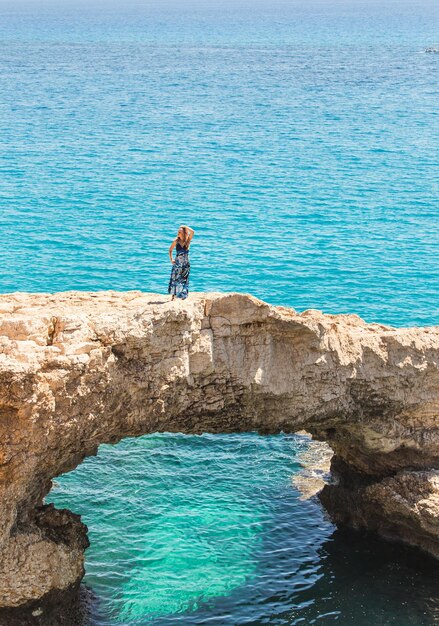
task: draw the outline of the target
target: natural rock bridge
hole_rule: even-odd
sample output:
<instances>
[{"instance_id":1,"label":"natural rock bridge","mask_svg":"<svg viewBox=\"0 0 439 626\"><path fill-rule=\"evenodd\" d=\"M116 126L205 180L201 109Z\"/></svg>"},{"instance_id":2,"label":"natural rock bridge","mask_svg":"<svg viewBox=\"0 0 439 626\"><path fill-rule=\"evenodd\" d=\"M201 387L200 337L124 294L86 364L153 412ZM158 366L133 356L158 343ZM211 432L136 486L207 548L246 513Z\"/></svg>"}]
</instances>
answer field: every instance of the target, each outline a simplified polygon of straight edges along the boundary
<instances>
[{"instance_id":1,"label":"natural rock bridge","mask_svg":"<svg viewBox=\"0 0 439 626\"><path fill-rule=\"evenodd\" d=\"M188 300L171 302L163 296L138 292L58 293L0 295L0 607L15 607L77 584L83 574L83 552L87 544L86 529L75 514L42 506L53 477L75 468L85 457L96 453L99 444L156 431L180 431L185 433L258 431L262 433L292 432L305 428L316 438L327 441L335 451L332 468L338 482L324 488L320 499L336 521L376 530L384 536L405 541L439 557L439 476L438 471L439 363L439 328L396 329L378 324L367 324L355 315L325 315L315 310L299 314L289 308L271 306L246 294L193 293Z\"/></svg>"}]
</instances>

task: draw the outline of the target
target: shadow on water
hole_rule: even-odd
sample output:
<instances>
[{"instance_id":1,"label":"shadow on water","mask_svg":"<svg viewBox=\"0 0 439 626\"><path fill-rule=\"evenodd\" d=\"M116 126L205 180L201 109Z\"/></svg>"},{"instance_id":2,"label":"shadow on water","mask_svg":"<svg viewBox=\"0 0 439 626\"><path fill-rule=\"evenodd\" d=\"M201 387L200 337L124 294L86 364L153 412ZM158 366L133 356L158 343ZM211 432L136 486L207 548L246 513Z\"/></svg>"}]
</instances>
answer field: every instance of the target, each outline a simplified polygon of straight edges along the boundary
<instances>
[{"instance_id":1,"label":"shadow on water","mask_svg":"<svg viewBox=\"0 0 439 626\"><path fill-rule=\"evenodd\" d=\"M210 600L194 611L132 622L118 622L119 626L129 626L134 623L146 626L199 626L203 625L224 626L290 626L316 624L322 625L339 624L344 626L433 626L439 623L439 562L415 548L384 541L373 534L344 528L335 530L332 535L299 563L295 555L296 548L294 544L272 552L269 546L261 555L256 576L246 584L234 590L230 595ZM107 626L108 622L100 614L100 600L95 598L84 626ZM284 520L280 520L276 533L285 532ZM276 537L267 543L278 542Z\"/></svg>"},{"instance_id":2,"label":"shadow on water","mask_svg":"<svg viewBox=\"0 0 439 626\"><path fill-rule=\"evenodd\" d=\"M439 602L438 598L439 566L434 560L415 549L385 542L369 534L346 530L336 530L333 535L318 551L319 562L316 571L316 580L307 584L307 570L312 564L306 562L290 577L279 577L273 571L273 578L265 580L261 588L243 587L230 596L210 603L209 607L192 614L154 621L155 626L218 624L256 626L269 624L274 625L342 624L346 626L394 626L430 626L439 623Z\"/></svg>"}]
</instances>

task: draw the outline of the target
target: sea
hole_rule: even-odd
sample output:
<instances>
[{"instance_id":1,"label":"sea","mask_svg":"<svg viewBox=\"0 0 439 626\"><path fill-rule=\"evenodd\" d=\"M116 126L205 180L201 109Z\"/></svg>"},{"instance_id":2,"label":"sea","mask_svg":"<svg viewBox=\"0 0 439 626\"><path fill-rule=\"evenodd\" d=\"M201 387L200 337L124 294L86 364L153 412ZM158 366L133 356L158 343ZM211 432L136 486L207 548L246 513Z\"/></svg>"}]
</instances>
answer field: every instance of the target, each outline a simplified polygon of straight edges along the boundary
<instances>
[{"instance_id":1,"label":"sea","mask_svg":"<svg viewBox=\"0 0 439 626\"><path fill-rule=\"evenodd\" d=\"M181 223L192 226L190 291L248 292L272 304L336 313L357 313L367 321L399 326L439 325L439 1L431 0L0 0L0 293L114 290L139 290L166 294L171 267L167 250ZM303 435L260 436L256 433L194 436L161 433L106 445L69 474L57 477L47 500L81 514L92 543L87 551L84 583L93 595L90 623L95 626L260 626L264 625L423 626L439 625L438 566L421 552L333 526L315 498L305 498L295 481L313 444Z\"/></svg>"}]
</instances>

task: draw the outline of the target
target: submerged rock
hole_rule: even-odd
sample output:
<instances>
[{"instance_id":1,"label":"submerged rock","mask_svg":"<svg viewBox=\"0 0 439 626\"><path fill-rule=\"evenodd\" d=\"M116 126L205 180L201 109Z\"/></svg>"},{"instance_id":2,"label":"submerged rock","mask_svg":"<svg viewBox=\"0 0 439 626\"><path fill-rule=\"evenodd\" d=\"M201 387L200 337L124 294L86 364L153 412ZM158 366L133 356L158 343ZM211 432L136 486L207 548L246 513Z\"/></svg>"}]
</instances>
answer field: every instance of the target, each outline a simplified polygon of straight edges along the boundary
<instances>
[{"instance_id":1,"label":"submerged rock","mask_svg":"<svg viewBox=\"0 0 439 626\"><path fill-rule=\"evenodd\" d=\"M83 553L87 545L86 528L75 514L41 506L55 476L74 469L86 456L95 454L100 443L115 443L124 437L160 431L193 433L258 431L262 433L295 432L304 428L316 439L327 442L335 453L332 463L333 478L321 493L321 500L337 522L375 530L385 536L416 545L437 556L439 552L438 503L439 328L395 328L365 322L355 315L325 315L318 311L297 312L290 308L271 306L247 294L193 293L187 300L171 302L161 295L138 292L68 292L55 294L13 294L0 296L0 607L27 606L53 592L74 589L83 574Z\"/></svg>"},{"instance_id":2,"label":"submerged rock","mask_svg":"<svg viewBox=\"0 0 439 626\"><path fill-rule=\"evenodd\" d=\"M314 497L322 490L325 485L331 482L330 472L331 462L333 455L332 449L324 442L320 442L314 441L305 452L298 455L298 460L302 466L301 470L295 473L292 477L292 484L300 491L300 500L306 500ZM305 437L311 437L304 430L296 434Z\"/></svg>"}]
</instances>

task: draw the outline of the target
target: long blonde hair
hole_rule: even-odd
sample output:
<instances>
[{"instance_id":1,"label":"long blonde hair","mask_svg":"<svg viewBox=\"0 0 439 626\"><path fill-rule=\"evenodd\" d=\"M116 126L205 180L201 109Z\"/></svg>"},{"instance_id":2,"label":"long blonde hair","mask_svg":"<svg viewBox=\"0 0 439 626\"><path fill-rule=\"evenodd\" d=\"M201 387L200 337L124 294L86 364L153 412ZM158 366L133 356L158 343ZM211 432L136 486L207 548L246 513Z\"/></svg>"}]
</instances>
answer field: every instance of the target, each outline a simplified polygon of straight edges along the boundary
<instances>
[{"instance_id":1,"label":"long blonde hair","mask_svg":"<svg viewBox=\"0 0 439 626\"><path fill-rule=\"evenodd\" d=\"M182 229L184 233L184 236L183 243L180 243L179 239L179 235L177 233L177 239L182 247L188 249L189 245L189 238L190 234L187 230L186 227L183 226L179 228L179 232L181 228Z\"/></svg>"}]
</instances>

